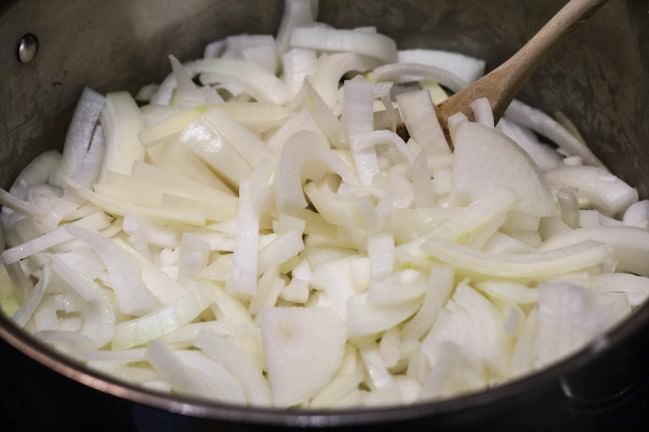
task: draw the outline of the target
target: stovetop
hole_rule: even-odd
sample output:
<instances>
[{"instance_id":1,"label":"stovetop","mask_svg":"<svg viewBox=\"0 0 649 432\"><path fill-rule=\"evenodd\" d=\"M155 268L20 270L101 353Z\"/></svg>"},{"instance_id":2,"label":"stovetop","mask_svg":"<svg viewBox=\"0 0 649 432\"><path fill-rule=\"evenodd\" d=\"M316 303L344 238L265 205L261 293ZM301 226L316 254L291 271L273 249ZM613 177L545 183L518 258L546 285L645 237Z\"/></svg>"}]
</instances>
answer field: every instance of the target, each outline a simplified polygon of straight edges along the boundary
<instances>
[{"instance_id":1,"label":"stovetop","mask_svg":"<svg viewBox=\"0 0 649 432\"><path fill-rule=\"evenodd\" d=\"M189 418L164 412L141 406L104 394L72 381L41 366L4 343L0 341L0 431L89 431L93 432L114 431L126 432L131 431L194 431L198 430ZM536 406L523 418L515 413L497 421L506 430L574 431L585 430L600 430L649 431L649 377L620 396L595 407L576 407L566 398L559 395L549 398ZM214 429L219 431L231 428L222 426ZM255 427L246 427L250 431L255 431Z\"/></svg>"}]
</instances>

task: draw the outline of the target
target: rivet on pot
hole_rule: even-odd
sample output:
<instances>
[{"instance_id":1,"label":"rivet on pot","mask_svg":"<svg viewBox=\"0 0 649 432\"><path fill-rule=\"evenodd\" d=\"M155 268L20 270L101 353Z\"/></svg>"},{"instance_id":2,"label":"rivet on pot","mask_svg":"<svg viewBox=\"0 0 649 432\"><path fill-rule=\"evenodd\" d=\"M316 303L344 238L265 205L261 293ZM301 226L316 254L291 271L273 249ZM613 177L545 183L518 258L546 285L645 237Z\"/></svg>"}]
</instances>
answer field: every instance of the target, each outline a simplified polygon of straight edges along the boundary
<instances>
[{"instance_id":1,"label":"rivet on pot","mask_svg":"<svg viewBox=\"0 0 649 432\"><path fill-rule=\"evenodd\" d=\"M38 49L38 39L35 35L31 33L26 33L20 40L17 49L17 56L19 61L24 64L31 62L35 57L37 53Z\"/></svg>"}]
</instances>

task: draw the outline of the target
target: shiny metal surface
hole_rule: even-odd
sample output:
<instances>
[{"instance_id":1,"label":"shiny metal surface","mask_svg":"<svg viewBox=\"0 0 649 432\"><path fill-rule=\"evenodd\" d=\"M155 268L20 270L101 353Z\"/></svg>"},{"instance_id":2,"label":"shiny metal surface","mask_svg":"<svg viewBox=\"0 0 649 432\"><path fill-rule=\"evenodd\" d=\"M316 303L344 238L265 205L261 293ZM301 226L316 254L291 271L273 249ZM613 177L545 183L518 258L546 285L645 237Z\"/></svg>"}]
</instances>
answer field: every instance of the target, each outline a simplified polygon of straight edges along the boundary
<instances>
[{"instance_id":1,"label":"shiny metal surface","mask_svg":"<svg viewBox=\"0 0 649 432\"><path fill-rule=\"evenodd\" d=\"M0 185L6 187L21 169L36 155L49 148L60 148L71 113L84 84L103 92L120 89L135 90L141 85L161 80L168 72L167 53L186 60L199 55L207 42L235 33L274 33L281 15L282 2L262 0L154 0L68 0L64 2L41 0L6 1L0 8L0 100ZM247 409L145 391L91 371L54 352L12 326L6 318L0 316L0 337L36 360L66 376L113 395L180 413L228 421L297 426L351 425L409 421L411 425L452 424L479 419L483 410L497 410L526 401L532 403L545 392L570 388L569 395L582 400L602 398L625 389L638 373L647 373L649 309L647 305L599 341L552 368L492 390L451 400L399 408L306 412ZM648 6L645 0L615 0L606 5L590 22L567 39L523 91L521 98L548 111L562 111L579 126L597 155L617 174L638 187L642 197L649 197L649 21ZM402 47L446 48L488 59L488 69L506 59L562 5L560 0L522 2L515 0L400 0L321 0L320 20L341 28L373 24L378 30L396 38ZM39 53L31 63L20 63L16 57L16 43L27 31L39 35Z\"/></svg>"},{"instance_id":2,"label":"shiny metal surface","mask_svg":"<svg viewBox=\"0 0 649 432\"><path fill-rule=\"evenodd\" d=\"M26 33L20 40L17 49L17 54L18 60L22 63L28 63L32 61L35 57L38 51L38 39L35 35L31 33Z\"/></svg>"}]
</instances>

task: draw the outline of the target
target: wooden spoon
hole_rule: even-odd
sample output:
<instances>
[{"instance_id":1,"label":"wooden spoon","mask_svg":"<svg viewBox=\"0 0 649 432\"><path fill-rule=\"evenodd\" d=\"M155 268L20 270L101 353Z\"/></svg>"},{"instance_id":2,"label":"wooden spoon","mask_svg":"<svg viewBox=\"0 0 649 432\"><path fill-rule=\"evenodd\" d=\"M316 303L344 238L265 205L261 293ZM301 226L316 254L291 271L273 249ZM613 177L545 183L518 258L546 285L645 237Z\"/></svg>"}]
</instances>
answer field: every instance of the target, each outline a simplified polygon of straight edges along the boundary
<instances>
[{"instance_id":1,"label":"wooden spoon","mask_svg":"<svg viewBox=\"0 0 649 432\"><path fill-rule=\"evenodd\" d=\"M511 102L522 87L535 70L541 65L551 50L567 35L598 10L607 0L571 0L544 25L523 47L504 63L489 73L452 96L437 106L437 116L444 131L448 134L448 118L455 113L462 112L470 118L474 118L470 105L476 99L485 97L489 100L496 122L500 119Z\"/></svg>"}]
</instances>

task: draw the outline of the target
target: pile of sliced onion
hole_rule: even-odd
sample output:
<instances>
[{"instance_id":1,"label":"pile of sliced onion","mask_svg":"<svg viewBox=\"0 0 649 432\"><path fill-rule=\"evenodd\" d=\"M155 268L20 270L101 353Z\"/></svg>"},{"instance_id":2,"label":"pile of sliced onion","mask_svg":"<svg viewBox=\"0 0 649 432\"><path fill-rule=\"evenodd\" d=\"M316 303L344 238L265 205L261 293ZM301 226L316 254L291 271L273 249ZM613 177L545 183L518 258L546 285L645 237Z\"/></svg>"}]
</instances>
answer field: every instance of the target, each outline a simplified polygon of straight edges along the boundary
<instances>
[{"instance_id":1,"label":"pile of sliced onion","mask_svg":"<svg viewBox=\"0 0 649 432\"><path fill-rule=\"evenodd\" d=\"M394 41L371 27L340 30L316 22L317 0L288 0L278 35L238 35L207 45L204 58L182 63L171 56L172 73L159 85L144 86L135 99L125 91L101 95L87 88L82 94L61 153L45 152L25 168L8 191L0 191L5 246L0 305L16 324L91 367L149 388L239 404L299 408L396 404L446 397L487 388L546 366L581 348L617 323L649 297L649 202L639 201L637 191L605 169L582 140L548 116L517 101L496 126L487 101L474 101L476 123L459 114L451 119L451 144L436 121L435 106L447 96L444 87L457 90L483 74L485 62L458 54L425 49L398 51ZM395 131L403 122L412 136L406 143ZM560 150L544 143L553 139Z\"/></svg>"}]
</instances>

